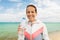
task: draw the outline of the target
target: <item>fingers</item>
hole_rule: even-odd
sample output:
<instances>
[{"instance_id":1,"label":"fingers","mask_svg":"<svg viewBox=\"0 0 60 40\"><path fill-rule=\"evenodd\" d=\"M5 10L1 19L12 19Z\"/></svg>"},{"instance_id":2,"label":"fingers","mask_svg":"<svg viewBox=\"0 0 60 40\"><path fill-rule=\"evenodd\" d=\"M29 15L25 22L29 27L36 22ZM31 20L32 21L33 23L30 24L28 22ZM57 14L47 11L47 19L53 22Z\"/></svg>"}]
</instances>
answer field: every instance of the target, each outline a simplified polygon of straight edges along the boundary
<instances>
[{"instance_id":1,"label":"fingers","mask_svg":"<svg viewBox=\"0 0 60 40\"><path fill-rule=\"evenodd\" d=\"M23 28L19 27L18 28L18 32L23 30Z\"/></svg>"}]
</instances>

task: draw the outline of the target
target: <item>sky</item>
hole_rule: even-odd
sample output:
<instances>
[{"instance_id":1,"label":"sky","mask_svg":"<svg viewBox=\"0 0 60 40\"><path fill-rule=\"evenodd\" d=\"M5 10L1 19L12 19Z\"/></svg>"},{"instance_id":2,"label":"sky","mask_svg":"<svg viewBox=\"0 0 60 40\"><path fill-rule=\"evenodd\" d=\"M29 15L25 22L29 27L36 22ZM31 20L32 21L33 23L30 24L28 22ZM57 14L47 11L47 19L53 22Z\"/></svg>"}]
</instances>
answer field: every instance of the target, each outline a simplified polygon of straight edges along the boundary
<instances>
[{"instance_id":1,"label":"sky","mask_svg":"<svg viewBox=\"0 0 60 40\"><path fill-rule=\"evenodd\" d=\"M23 19L21 18L25 18L26 16L26 6L30 4L32 4L36 6L37 8L38 14L37 15L37 19L38 19L44 22L60 22L60 0L0 0L0 22L19 22Z\"/></svg>"}]
</instances>

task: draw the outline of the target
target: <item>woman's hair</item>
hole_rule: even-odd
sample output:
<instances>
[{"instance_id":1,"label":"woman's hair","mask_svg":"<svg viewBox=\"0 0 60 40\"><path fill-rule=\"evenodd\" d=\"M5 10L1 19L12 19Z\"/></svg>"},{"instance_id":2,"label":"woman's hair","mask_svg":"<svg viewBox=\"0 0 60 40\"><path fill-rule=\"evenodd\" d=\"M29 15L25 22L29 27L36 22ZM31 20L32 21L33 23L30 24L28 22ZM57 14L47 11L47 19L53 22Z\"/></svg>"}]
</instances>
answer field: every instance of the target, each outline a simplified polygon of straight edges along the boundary
<instances>
[{"instance_id":1,"label":"woman's hair","mask_svg":"<svg viewBox=\"0 0 60 40\"><path fill-rule=\"evenodd\" d=\"M31 6L32 7L36 8L35 9L36 14L37 13L37 9L36 6L32 5L28 5L26 9Z\"/></svg>"}]
</instances>

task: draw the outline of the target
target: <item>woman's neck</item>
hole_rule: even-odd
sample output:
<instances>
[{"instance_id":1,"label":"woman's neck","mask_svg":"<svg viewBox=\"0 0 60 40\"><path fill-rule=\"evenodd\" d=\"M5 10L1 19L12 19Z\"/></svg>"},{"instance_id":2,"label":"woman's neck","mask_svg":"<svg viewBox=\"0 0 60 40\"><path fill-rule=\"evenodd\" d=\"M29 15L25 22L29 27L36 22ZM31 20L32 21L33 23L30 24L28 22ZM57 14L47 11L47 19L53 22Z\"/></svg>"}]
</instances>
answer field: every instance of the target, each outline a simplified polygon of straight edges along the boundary
<instances>
[{"instance_id":1,"label":"woman's neck","mask_svg":"<svg viewBox=\"0 0 60 40\"><path fill-rule=\"evenodd\" d=\"M34 20L29 20L29 22L34 23L34 21L36 21L36 19Z\"/></svg>"}]
</instances>

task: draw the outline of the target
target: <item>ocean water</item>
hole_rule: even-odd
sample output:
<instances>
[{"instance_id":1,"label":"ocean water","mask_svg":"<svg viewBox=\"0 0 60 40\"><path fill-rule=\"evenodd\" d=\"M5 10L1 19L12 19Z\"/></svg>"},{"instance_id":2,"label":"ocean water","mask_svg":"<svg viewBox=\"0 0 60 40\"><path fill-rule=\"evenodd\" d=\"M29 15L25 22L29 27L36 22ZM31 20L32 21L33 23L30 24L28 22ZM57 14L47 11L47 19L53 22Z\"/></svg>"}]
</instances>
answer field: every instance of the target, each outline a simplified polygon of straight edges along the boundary
<instances>
[{"instance_id":1,"label":"ocean water","mask_svg":"<svg viewBox=\"0 0 60 40\"><path fill-rule=\"evenodd\" d=\"M17 40L17 30L19 23L15 22L0 22L0 40Z\"/></svg>"},{"instance_id":2,"label":"ocean water","mask_svg":"<svg viewBox=\"0 0 60 40\"><path fill-rule=\"evenodd\" d=\"M10 40L8 39L13 40L17 40L17 31L18 25L21 23L17 22L0 22L0 40ZM48 32L60 31L60 22L45 22L45 23L47 27Z\"/></svg>"},{"instance_id":3,"label":"ocean water","mask_svg":"<svg viewBox=\"0 0 60 40\"><path fill-rule=\"evenodd\" d=\"M49 22L45 23L47 28L48 32L60 31L60 22Z\"/></svg>"}]
</instances>

